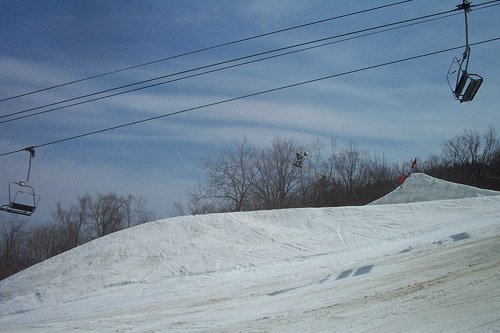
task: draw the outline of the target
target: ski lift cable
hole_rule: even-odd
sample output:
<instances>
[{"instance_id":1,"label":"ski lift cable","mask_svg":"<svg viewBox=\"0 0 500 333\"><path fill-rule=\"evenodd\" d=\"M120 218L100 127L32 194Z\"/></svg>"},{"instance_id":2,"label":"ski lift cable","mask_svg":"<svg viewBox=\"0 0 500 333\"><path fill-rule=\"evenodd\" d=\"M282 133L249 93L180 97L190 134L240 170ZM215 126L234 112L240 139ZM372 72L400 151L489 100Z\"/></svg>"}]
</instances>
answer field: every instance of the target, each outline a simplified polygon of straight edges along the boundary
<instances>
[{"instance_id":1,"label":"ski lift cable","mask_svg":"<svg viewBox=\"0 0 500 333\"><path fill-rule=\"evenodd\" d=\"M383 28L383 27L421 20L423 20L415 23L410 23L370 33L363 34L353 37L301 49L259 59L228 66L162 82L120 92L69 104L54 108L8 119L0 121L0 124L6 123L30 117L44 114L63 109L88 103L123 94L157 86L179 81L185 79L216 72L223 70L278 57L328 45L350 40L366 36L385 32L413 25L425 23L431 21L437 20L460 14L461 13L444 14L457 11L453 10L424 16L407 20L382 25L361 30L328 37L317 40L306 42L272 50L232 59L187 70L141 81L80 96L48 104L19 111L4 115L0 115L0 119L10 117L44 108L74 101L138 85L187 73L209 68L246 59L306 45L350 35L358 34L364 31L369 31ZM484 6L476 9L479 10L500 5L499 3ZM500 0L495 0L488 3L500 2ZM435 17L430 19L424 19L429 17ZM442 16L436 18L437 14ZM481 6L481 4L475 6Z\"/></svg>"},{"instance_id":2,"label":"ski lift cable","mask_svg":"<svg viewBox=\"0 0 500 333\"><path fill-rule=\"evenodd\" d=\"M186 76L145 86L95 98L66 105L34 113L28 115L20 116L6 120L0 121L0 124L44 114L74 106L80 105L99 100L141 90L182 80L208 74L253 63L275 58L300 52L326 46L371 35L382 33L393 30L415 25L446 18L452 16L459 15L459 13L453 13L443 16L406 24L373 32L363 34L351 37L307 47L257 59L231 65ZM96 95L101 93L94 93L94 94L82 96L75 99ZM17 112L16 114L33 110L33 109ZM62 102L50 104L52 105L62 103ZM119 88L107 90L108 91L115 90ZM63 101L64 103L74 99ZM0 116L0 118L8 116Z\"/></svg>"},{"instance_id":3,"label":"ski lift cable","mask_svg":"<svg viewBox=\"0 0 500 333\"><path fill-rule=\"evenodd\" d=\"M118 125L77 135L64 138L36 145L29 146L34 149L49 146L94 135L122 128L140 124L160 119L194 111L232 102L248 98L271 93L309 84L342 76L353 74L378 68L401 63L452 51L463 48L463 44L462 46L453 47L396 60L347 71L322 77L300 82L265 90L244 95L219 101L185 109L152 117L139 120ZM492 42L500 40L500 36L473 43L470 45L478 45ZM24 151L28 148L22 148L16 150L0 153L0 157Z\"/></svg>"},{"instance_id":4,"label":"ski lift cable","mask_svg":"<svg viewBox=\"0 0 500 333\"><path fill-rule=\"evenodd\" d=\"M61 104L75 101L86 98L151 82L197 71L265 55L313 44L315 44L330 40L368 32L396 26L402 27L411 25L410 22L424 23L430 21L430 17L440 19L455 15L456 9L441 12L418 17L385 24L355 31L322 38L311 41L295 44L280 48L257 53L220 62L157 77L137 82L84 95L60 101L19 111L4 115L0 115L0 119L15 116L44 108ZM193 75L189 75L185 77L161 82L119 92L57 107L5 120L0 121L0 124L43 114L95 101L161 85L204 74L211 73L229 68L245 65L256 61L250 61L237 65L229 66ZM258 61L266 60L274 57L266 57ZM379 32L385 32L393 29L387 29ZM319 46L329 45L334 43L327 43ZM311 49L304 47L301 51ZM290 52L282 55L290 54L296 52ZM364 36L371 34L365 34Z\"/></svg>"},{"instance_id":5,"label":"ski lift cable","mask_svg":"<svg viewBox=\"0 0 500 333\"><path fill-rule=\"evenodd\" d=\"M126 67L95 75L83 78L32 91L5 98L0 99L0 103L6 101L30 95L77 83L126 71L166 61L215 49L240 43L264 37L289 31L314 25L347 17L357 15L406 3L414 1L412 0L404 0L395 2L349 13L335 16L289 27L276 30L269 32L256 35L214 45L162 58L131 66Z\"/></svg>"}]
</instances>

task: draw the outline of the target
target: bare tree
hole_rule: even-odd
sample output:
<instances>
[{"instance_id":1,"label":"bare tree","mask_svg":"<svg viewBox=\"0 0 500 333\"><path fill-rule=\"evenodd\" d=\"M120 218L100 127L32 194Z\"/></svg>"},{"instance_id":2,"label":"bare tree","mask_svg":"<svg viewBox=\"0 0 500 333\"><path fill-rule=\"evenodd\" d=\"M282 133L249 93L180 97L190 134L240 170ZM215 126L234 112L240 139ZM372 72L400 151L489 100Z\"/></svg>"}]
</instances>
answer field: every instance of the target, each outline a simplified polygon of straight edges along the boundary
<instances>
[{"instance_id":1,"label":"bare tree","mask_svg":"<svg viewBox=\"0 0 500 333\"><path fill-rule=\"evenodd\" d=\"M53 219L60 228L65 245L64 251L73 248L82 244L89 240L89 236L84 235L84 227L88 224L88 220L91 197L87 194L84 195L78 198L78 203L67 210L63 208L59 201L56 205L56 211L52 213Z\"/></svg>"},{"instance_id":2,"label":"bare tree","mask_svg":"<svg viewBox=\"0 0 500 333\"><path fill-rule=\"evenodd\" d=\"M296 156L296 152L299 150L296 144L291 140L283 140L277 137L274 141L271 147L261 153L256 162L256 166L258 173L254 189L254 194L258 202L260 207L267 209L292 207L296 205L298 195L300 192L300 173L297 167L293 166Z\"/></svg>"},{"instance_id":3,"label":"bare tree","mask_svg":"<svg viewBox=\"0 0 500 333\"><path fill-rule=\"evenodd\" d=\"M471 165L478 162L480 152L479 149L481 145L481 136L478 132L473 130L469 131L466 130L464 134L451 139L445 142L443 146L443 154L445 161L451 164L463 166L467 165Z\"/></svg>"},{"instance_id":4,"label":"bare tree","mask_svg":"<svg viewBox=\"0 0 500 333\"><path fill-rule=\"evenodd\" d=\"M315 186L317 194L318 206L334 206L338 205L340 195L338 190L339 186L338 187L339 181L337 180L336 169L336 164L338 152L337 151L337 144L336 140L333 136L330 141L330 153L320 165L320 171L321 175L317 178Z\"/></svg>"},{"instance_id":5,"label":"bare tree","mask_svg":"<svg viewBox=\"0 0 500 333\"><path fill-rule=\"evenodd\" d=\"M335 165L338 176L345 189L345 197L344 204L350 205L355 203L355 199L354 196L356 191L366 183L368 176L368 159L359 150L355 143L352 141L336 156Z\"/></svg>"},{"instance_id":6,"label":"bare tree","mask_svg":"<svg viewBox=\"0 0 500 333\"><path fill-rule=\"evenodd\" d=\"M172 210L171 208L169 212L171 217L174 217L187 215L186 211L182 202L174 202L173 205Z\"/></svg>"},{"instance_id":7,"label":"bare tree","mask_svg":"<svg viewBox=\"0 0 500 333\"><path fill-rule=\"evenodd\" d=\"M8 220L0 220L0 280L15 273L28 266L25 260L23 250L26 239L26 232L25 223L16 219L12 219Z\"/></svg>"},{"instance_id":8,"label":"bare tree","mask_svg":"<svg viewBox=\"0 0 500 333\"><path fill-rule=\"evenodd\" d=\"M101 237L122 229L125 227L124 223L125 215L124 211L125 199L116 195L115 193L109 193L107 194L98 194L95 199L91 198L89 202L89 211L88 216L90 224L92 225L96 236Z\"/></svg>"},{"instance_id":9,"label":"bare tree","mask_svg":"<svg viewBox=\"0 0 500 333\"><path fill-rule=\"evenodd\" d=\"M206 183L204 187L200 192L200 198L210 199L219 206L221 211L240 211L249 208L248 196L250 188L254 183L257 172L254 164L256 153L256 149L245 138L240 141L234 140L233 145L231 150L220 153L216 156L207 158L203 164L203 168L207 177Z\"/></svg>"},{"instance_id":10,"label":"bare tree","mask_svg":"<svg viewBox=\"0 0 500 333\"><path fill-rule=\"evenodd\" d=\"M495 155L500 151L500 147L497 135L495 130L493 127L489 127L483 134L483 147L481 155L481 160L487 167L493 162Z\"/></svg>"},{"instance_id":11,"label":"bare tree","mask_svg":"<svg viewBox=\"0 0 500 333\"><path fill-rule=\"evenodd\" d=\"M495 153L498 149L498 140L494 129L491 127L481 135L478 131L472 130L465 130L463 134L447 141L443 145L442 157L449 172L454 180L474 185L480 185L484 180L487 168L493 160Z\"/></svg>"},{"instance_id":12,"label":"bare tree","mask_svg":"<svg viewBox=\"0 0 500 333\"><path fill-rule=\"evenodd\" d=\"M395 189L398 185L399 172L396 164L390 165L383 154L381 157L375 156L369 159L368 164L368 178L364 188L362 191L361 200L359 203L364 204L371 202L385 195Z\"/></svg>"},{"instance_id":13,"label":"bare tree","mask_svg":"<svg viewBox=\"0 0 500 333\"><path fill-rule=\"evenodd\" d=\"M213 200L207 200L203 193L204 193L202 189L198 189L196 193L188 192L189 201L188 206L191 215L197 215L213 213L220 212L225 212L225 207L221 207L220 205L216 205Z\"/></svg>"},{"instance_id":14,"label":"bare tree","mask_svg":"<svg viewBox=\"0 0 500 333\"><path fill-rule=\"evenodd\" d=\"M300 190L299 207L318 206L323 206L318 202L325 200L320 199L321 195L317 193L318 190L327 189L322 186L327 184L324 182L326 179L323 174L321 168L323 165L323 154L324 146L319 140L314 142L307 147L301 147L298 151L307 151L307 158L302 168L298 169L298 178Z\"/></svg>"},{"instance_id":15,"label":"bare tree","mask_svg":"<svg viewBox=\"0 0 500 333\"><path fill-rule=\"evenodd\" d=\"M155 219L155 215L154 211L147 208L147 204L146 200L142 197L136 198L132 195L128 195L123 202L124 217L125 219L124 223L126 228L145 223L151 221Z\"/></svg>"},{"instance_id":16,"label":"bare tree","mask_svg":"<svg viewBox=\"0 0 500 333\"><path fill-rule=\"evenodd\" d=\"M41 225L36 225L30 228L27 239L27 245L24 250L27 261L28 265L32 265L68 250L71 248L68 243L65 232L59 224L43 224Z\"/></svg>"}]
</instances>

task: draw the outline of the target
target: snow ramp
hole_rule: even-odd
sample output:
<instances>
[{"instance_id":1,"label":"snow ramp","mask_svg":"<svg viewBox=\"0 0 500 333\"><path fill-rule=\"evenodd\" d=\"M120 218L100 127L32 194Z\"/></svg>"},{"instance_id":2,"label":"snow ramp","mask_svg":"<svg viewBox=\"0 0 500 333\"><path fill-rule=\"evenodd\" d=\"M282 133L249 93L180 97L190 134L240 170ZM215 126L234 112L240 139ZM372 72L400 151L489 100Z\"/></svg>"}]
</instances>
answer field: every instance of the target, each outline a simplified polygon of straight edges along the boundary
<instances>
[{"instance_id":1,"label":"snow ramp","mask_svg":"<svg viewBox=\"0 0 500 333\"><path fill-rule=\"evenodd\" d=\"M423 173L412 173L398 188L381 198L369 204L371 205L394 204L420 202L439 200L461 199L466 198L500 195L500 192L491 190L481 189L474 187L450 182L429 176Z\"/></svg>"}]
</instances>

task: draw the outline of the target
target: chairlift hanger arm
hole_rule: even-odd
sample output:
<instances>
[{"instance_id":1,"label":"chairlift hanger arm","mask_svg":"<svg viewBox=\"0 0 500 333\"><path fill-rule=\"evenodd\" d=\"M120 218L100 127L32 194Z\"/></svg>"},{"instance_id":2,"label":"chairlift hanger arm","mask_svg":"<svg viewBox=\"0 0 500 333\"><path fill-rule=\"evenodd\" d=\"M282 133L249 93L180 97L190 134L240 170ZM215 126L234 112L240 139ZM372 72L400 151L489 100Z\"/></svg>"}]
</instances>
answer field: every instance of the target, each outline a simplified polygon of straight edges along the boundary
<instances>
[{"instance_id":1,"label":"chairlift hanger arm","mask_svg":"<svg viewBox=\"0 0 500 333\"><path fill-rule=\"evenodd\" d=\"M28 152L29 152L30 155L29 160L28 172L27 174L26 183L30 182L29 181L30 173L31 170L32 158L36 157L35 156L35 147L33 146L23 149Z\"/></svg>"},{"instance_id":2,"label":"chairlift hanger arm","mask_svg":"<svg viewBox=\"0 0 500 333\"><path fill-rule=\"evenodd\" d=\"M468 68L468 63L470 56L469 34L468 15L471 9L471 4L469 0L463 0L463 3L457 6L459 10L463 10L464 12L465 24L465 34L466 48L463 54L463 61L465 61L465 65L464 70L466 73Z\"/></svg>"}]
</instances>

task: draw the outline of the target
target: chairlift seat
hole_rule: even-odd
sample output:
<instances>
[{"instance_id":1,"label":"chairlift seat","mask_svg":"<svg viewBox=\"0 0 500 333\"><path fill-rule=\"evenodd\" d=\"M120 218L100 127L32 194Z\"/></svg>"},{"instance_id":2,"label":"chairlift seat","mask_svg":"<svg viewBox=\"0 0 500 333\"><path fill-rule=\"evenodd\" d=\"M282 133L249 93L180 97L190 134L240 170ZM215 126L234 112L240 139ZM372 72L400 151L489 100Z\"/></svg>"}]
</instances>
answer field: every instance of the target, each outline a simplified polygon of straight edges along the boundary
<instances>
[{"instance_id":1,"label":"chairlift seat","mask_svg":"<svg viewBox=\"0 0 500 333\"><path fill-rule=\"evenodd\" d=\"M31 216L34 212L36 208L35 206L31 206L29 205L12 202L7 205L0 206L0 210L2 210L6 211L10 213L18 214L27 216Z\"/></svg>"},{"instance_id":2,"label":"chairlift seat","mask_svg":"<svg viewBox=\"0 0 500 333\"><path fill-rule=\"evenodd\" d=\"M18 203L13 202L10 206L11 209L22 211L33 213L35 211L36 207L30 205Z\"/></svg>"}]
</instances>

